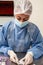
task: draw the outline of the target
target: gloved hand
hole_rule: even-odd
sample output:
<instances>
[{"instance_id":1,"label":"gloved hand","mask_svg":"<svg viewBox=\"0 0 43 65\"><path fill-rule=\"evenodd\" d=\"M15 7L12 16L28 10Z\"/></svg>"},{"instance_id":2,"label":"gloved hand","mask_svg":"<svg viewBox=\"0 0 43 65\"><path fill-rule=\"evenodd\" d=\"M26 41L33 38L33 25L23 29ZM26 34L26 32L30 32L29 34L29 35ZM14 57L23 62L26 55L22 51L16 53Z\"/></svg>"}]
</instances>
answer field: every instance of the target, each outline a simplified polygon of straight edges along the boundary
<instances>
[{"instance_id":1,"label":"gloved hand","mask_svg":"<svg viewBox=\"0 0 43 65\"><path fill-rule=\"evenodd\" d=\"M8 50L8 55L10 56L10 60L13 62L18 64L18 60L17 55L12 51L14 50Z\"/></svg>"},{"instance_id":2,"label":"gloved hand","mask_svg":"<svg viewBox=\"0 0 43 65\"><path fill-rule=\"evenodd\" d=\"M31 53L27 53L24 58L22 58L19 62L19 64L27 65L32 63L33 61L33 55Z\"/></svg>"}]
</instances>

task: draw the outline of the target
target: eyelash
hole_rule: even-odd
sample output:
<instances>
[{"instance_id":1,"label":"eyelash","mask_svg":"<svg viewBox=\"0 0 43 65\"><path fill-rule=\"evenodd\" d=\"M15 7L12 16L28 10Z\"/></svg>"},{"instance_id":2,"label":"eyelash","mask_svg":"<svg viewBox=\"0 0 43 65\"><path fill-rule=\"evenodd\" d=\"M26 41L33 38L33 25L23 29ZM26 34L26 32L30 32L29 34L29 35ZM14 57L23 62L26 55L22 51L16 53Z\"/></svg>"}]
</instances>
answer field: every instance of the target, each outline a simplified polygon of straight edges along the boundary
<instances>
[{"instance_id":1,"label":"eyelash","mask_svg":"<svg viewBox=\"0 0 43 65\"><path fill-rule=\"evenodd\" d=\"M19 20L21 20L21 18L16 18Z\"/></svg>"},{"instance_id":2,"label":"eyelash","mask_svg":"<svg viewBox=\"0 0 43 65\"><path fill-rule=\"evenodd\" d=\"M21 18L16 18L19 20L21 20ZM26 20L24 19L22 20L27 21L27 18Z\"/></svg>"},{"instance_id":3,"label":"eyelash","mask_svg":"<svg viewBox=\"0 0 43 65\"><path fill-rule=\"evenodd\" d=\"M26 20L24 19L24 21L28 21Z\"/></svg>"}]
</instances>

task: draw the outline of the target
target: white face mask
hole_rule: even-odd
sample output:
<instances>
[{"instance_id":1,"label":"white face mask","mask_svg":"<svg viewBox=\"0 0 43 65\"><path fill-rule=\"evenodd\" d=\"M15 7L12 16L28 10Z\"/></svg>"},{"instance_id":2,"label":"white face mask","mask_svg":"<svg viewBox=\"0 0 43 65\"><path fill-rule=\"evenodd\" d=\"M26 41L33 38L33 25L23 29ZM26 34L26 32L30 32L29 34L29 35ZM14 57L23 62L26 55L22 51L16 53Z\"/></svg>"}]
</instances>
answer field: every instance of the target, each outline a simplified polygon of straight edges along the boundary
<instances>
[{"instance_id":1,"label":"white face mask","mask_svg":"<svg viewBox=\"0 0 43 65\"><path fill-rule=\"evenodd\" d=\"M15 24L20 27L21 27L21 28L25 26L30 22L27 21L21 22L15 18Z\"/></svg>"}]
</instances>

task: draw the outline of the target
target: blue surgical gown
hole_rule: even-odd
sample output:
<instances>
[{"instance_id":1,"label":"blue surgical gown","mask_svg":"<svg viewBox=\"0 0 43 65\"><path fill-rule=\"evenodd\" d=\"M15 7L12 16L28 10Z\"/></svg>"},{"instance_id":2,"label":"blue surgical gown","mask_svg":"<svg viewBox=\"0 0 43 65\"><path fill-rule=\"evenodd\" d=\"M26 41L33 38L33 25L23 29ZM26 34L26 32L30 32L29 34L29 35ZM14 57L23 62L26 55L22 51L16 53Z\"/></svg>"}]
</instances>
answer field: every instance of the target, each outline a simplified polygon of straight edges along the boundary
<instances>
[{"instance_id":1,"label":"blue surgical gown","mask_svg":"<svg viewBox=\"0 0 43 65\"><path fill-rule=\"evenodd\" d=\"M25 26L21 28L15 24L16 20L14 18L14 20L9 22L1 27L0 32L0 53L3 53L5 55L9 55L7 54L8 50L13 50L15 52L31 52L32 50L33 54L34 59L38 59L39 57L43 55L43 41L42 36L40 32L40 31L36 25L30 22Z\"/></svg>"}]
</instances>

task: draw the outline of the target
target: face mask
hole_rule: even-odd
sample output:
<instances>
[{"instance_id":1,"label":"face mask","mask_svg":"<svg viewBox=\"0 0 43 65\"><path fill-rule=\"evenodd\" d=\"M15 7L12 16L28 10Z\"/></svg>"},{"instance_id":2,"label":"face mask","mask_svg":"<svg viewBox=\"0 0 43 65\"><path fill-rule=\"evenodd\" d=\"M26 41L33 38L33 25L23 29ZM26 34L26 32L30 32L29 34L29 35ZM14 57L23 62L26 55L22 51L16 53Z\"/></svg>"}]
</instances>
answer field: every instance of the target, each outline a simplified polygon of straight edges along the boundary
<instances>
[{"instance_id":1,"label":"face mask","mask_svg":"<svg viewBox=\"0 0 43 65\"><path fill-rule=\"evenodd\" d=\"M22 27L26 26L29 22L28 21L20 22L19 20L15 19L15 24L20 27L22 28Z\"/></svg>"}]
</instances>

